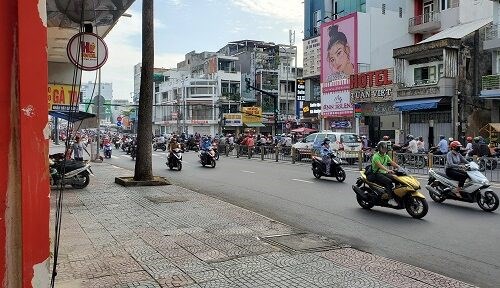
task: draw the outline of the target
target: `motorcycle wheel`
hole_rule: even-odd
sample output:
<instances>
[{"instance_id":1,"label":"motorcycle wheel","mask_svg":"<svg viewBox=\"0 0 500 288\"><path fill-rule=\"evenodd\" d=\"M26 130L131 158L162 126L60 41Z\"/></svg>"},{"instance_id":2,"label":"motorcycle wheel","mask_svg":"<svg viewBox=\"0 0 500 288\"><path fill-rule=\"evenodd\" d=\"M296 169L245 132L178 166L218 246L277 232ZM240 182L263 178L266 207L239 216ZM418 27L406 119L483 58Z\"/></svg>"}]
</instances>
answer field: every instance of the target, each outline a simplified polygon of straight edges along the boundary
<instances>
[{"instance_id":1,"label":"motorcycle wheel","mask_svg":"<svg viewBox=\"0 0 500 288\"><path fill-rule=\"evenodd\" d=\"M211 159L211 168L215 168L216 164L216 163L215 159Z\"/></svg>"},{"instance_id":2,"label":"motorcycle wheel","mask_svg":"<svg viewBox=\"0 0 500 288\"><path fill-rule=\"evenodd\" d=\"M365 200L360 196L357 193L356 195L356 199L358 203L363 209L367 209L367 210L372 208L373 206L374 208L375 203L371 201ZM369 188L365 187L361 187L360 189L364 191L369 192L370 190Z\"/></svg>"},{"instance_id":3,"label":"motorcycle wheel","mask_svg":"<svg viewBox=\"0 0 500 288\"><path fill-rule=\"evenodd\" d=\"M320 167L318 165L314 165L312 171L313 169L313 174L315 178L320 179L322 175L321 170L320 172Z\"/></svg>"},{"instance_id":4,"label":"motorcycle wheel","mask_svg":"<svg viewBox=\"0 0 500 288\"><path fill-rule=\"evenodd\" d=\"M411 196L406 199L405 207L408 214L414 218L419 219L423 218L427 213L428 211L428 204L426 200L418 197Z\"/></svg>"},{"instance_id":5,"label":"motorcycle wheel","mask_svg":"<svg viewBox=\"0 0 500 288\"><path fill-rule=\"evenodd\" d=\"M499 206L499 199L497 195L492 191L486 191L483 196L480 192L477 198L477 202L479 207L483 210L487 212L491 212L496 210Z\"/></svg>"},{"instance_id":6,"label":"motorcycle wheel","mask_svg":"<svg viewBox=\"0 0 500 288\"><path fill-rule=\"evenodd\" d=\"M182 167L182 162L179 161L177 165L178 172L179 171L181 171Z\"/></svg>"},{"instance_id":7,"label":"motorcycle wheel","mask_svg":"<svg viewBox=\"0 0 500 288\"><path fill-rule=\"evenodd\" d=\"M479 171L484 172L486 169L486 161L482 160L479 160L479 164L478 162L479 167Z\"/></svg>"},{"instance_id":8,"label":"motorcycle wheel","mask_svg":"<svg viewBox=\"0 0 500 288\"><path fill-rule=\"evenodd\" d=\"M421 169L423 169L426 165L425 159L421 157L419 157L419 158L415 160L415 164L416 168Z\"/></svg>"},{"instance_id":9,"label":"motorcycle wheel","mask_svg":"<svg viewBox=\"0 0 500 288\"><path fill-rule=\"evenodd\" d=\"M445 201L446 199L446 195L445 197L442 193L441 196L438 195L430 191L429 190L429 194L431 198L434 202L441 203Z\"/></svg>"},{"instance_id":10,"label":"motorcycle wheel","mask_svg":"<svg viewBox=\"0 0 500 288\"><path fill-rule=\"evenodd\" d=\"M335 176L338 182L342 182L346 179L346 175L345 171L341 168L339 168L336 172L336 176Z\"/></svg>"},{"instance_id":11,"label":"motorcycle wheel","mask_svg":"<svg viewBox=\"0 0 500 288\"><path fill-rule=\"evenodd\" d=\"M220 156L218 152L215 154L215 159L218 160L219 160Z\"/></svg>"},{"instance_id":12,"label":"motorcycle wheel","mask_svg":"<svg viewBox=\"0 0 500 288\"><path fill-rule=\"evenodd\" d=\"M172 170L173 170L173 166L174 168L173 164L169 163L171 164L168 164L169 169Z\"/></svg>"},{"instance_id":13,"label":"motorcycle wheel","mask_svg":"<svg viewBox=\"0 0 500 288\"><path fill-rule=\"evenodd\" d=\"M90 181L90 176L88 172L86 171L83 172L74 176L72 180L71 185L73 188L80 189L87 187Z\"/></svg>"}]
</instances>

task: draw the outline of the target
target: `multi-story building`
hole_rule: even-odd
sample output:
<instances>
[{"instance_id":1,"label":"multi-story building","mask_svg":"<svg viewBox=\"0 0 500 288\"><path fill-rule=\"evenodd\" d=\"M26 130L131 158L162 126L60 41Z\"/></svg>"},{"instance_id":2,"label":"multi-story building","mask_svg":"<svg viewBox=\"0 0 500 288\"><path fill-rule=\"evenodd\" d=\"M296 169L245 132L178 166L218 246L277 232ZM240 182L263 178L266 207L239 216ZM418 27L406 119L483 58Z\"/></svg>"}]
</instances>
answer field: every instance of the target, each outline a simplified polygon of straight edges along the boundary
<instances>
[{"instance_id":1,"label":"multi-story building","mask_svg":"<svg viewBox=\"0 0 500 288\"><path fill-rule=\"evenodd\" d=\"M301 75L301 69L297 69L296 59L297 51L296 46L271 43L261 41L249 40L233 41L220 49L218 53L237 57L236 65L240 67L243 82L246 78L250 79L252 85L266 92L278 96L278 106L275 108L274 98L253 90L249 90L243 89L241 95L243 106L258 106L262 108L262 124L252 123L253 128L257 128L260 133L280 133L289 129L286 125L287 122L291 123L296 121L296 83L297 75ZM275 111L278 115L278 125L275 125Z\"/></svg>"},{"instance_id":2,"label":"multi-story building","mask_svg":"<svg viewBox=\"0 0 500 288\"><path fill-rule=\"evenodd\" d=\"M487 73L482 76L482 83L481 98L490 102L491 112L491 122L496 123L500 123L500 0L492 0L493 4L493 20L491 24L486 27L485 32L483 45L484 49L491 51L491 73Z\"/></svg>"},{"instance_id":3,"label":"multi-story building","mask_svg":"<svg viewBox=\"0 0 500 288\"><path fill-rule=\"evenodd\" d=\"M393 115L382 110L365 107L371 113L365 113L364 117L355 117L354 108L356 102L361 106L373 106L372 100L360 99L361 101L351 102L349 87L349 75L359 73L389 68L393 67L392 49L398 47L414 44L415 39L413 35L408 33L408 19L414 15L414 1L410 0L389 1L373 0L326 0L322 1L304 0L305 13L304 24L304 64L305 96L307 107L317 107L321 102L321 112L318 117L305 118L300 120L313 128L356 132L362 134L370 134L372 138L378 138L381 130L393 135L400 126L400 120L397 115ZM340 48L337 52L350 62L343 66L338 62L340 58L335 60L333 49ZM387 127L383 127L382 123L388 123ZM344 71L337 70L343 67Z\"/></svg>"},{"instance_id":4,"label":"multi-story building","mask_svg":"<svg viewBox=\"0 0 500 288\"><path fill-rule=\"evenodd\" d=\"M358 134L368 134L374 142L387 135L399 142L409 133L426 138L430 144L441 134L456 137L478 131L486 120L490 121L490 108L495 112L496 107L487 101L479 101L478 96L481 87L479 77L492 69L492 55L479 44L490 32L485 32L485 26L490 25L494 1L489 0L461 1L457 0L359 1L305 1L304 74L306 81L306 100L314 104L321 97L323 125L318 128L354 127L348 123L353 119L348 113L360 115ZM348 44L341 51L348 55L353 68L345 73L352 76L329 79L332 75L328 73L342 67L331 67L338 61L329 50L338 41ZM354 29L349 30L344 23L354 23ZM343 32L347 41L342 39L337 32ZM352 83L353 79L372 82ZM491 43L487 38L485 44L494 44L496 37ZM378 74L385 81L377 81ZM356 34L350 41L349 33ZM349 99L344 91L350 91ZM324 109L335 110L332 114ZM338 29L332 32L330 26ZM489 80L494 78L484 77Z\"/></svg>"},{"instance_id":5,"label":"multi-story building","mask_svg":"<svg viewBox=\"0 0 500 288\"><path fill-rule=\"evenodd\" d=\"M190 134L199 133L203 135L213 135L224 130L231 130L231 127L224 127L223 118L224 113L239 113L241 100L240 93L241 74L236 64L238 58L230 56L220 55L210 52L195 53L194 51L186 54L186 59L178 64L177 68L164 73L165 81L159 85L159 90L155 95L155 111L154 120L156 133L177 133L184 132Z\"/></svg>"},{"instance_id":6,"label":"multi-story building","mask_svg":"<svg viewBox=\"0 0 500 288\"><path fill-rule=\"evenodd\" d=\"M492 70L491 51L483 49L483 44L486 28L490 26L493 7L493 2L489 0L470 1L466 0L435 1L415 0L415 15L408 20L408 32L415 35L417 41L423 39L414 45L394 49L393 55L395 60L394 79L396 94L394 107L403 120L401 130L407 133L424 137L429 144L436 144L439 134L463 141L465 136L476 135L483 125L491 121L491 110L493 106L487 101L482 101L478 96L481 90L480 76L489 74Z\"/></svg>"},{"instance_id":7,"label":"multi-story building","mask_svg":"<svg viewBox=\"0 0 500 288\"><path fill-rule=\"evenodd\" d=\"M113 90L112 83L108 83L102 82L100 84L89 81L89 82L81 84L80 93L80 101L79 110L91 113L97 113L97 107L95 102L98 102L96 97L100 94L101 95L100 99L104 103L99 103L103 108L101 109L100 118L101 122L110 122L112 117L111 107L110 105L113 99Z\"/></svg>"},{"instance_id":8,"label":"multi-story building","mask_svg":"<svg viewBox=\"0 0 500 288\"><path fill-rule=\"evenodd\" d=\"M137 63L139 64L134 65L134 88L133 95L132 99L135 104L138 104L139 99L140 95L141 73L142 63ZM154 68L154 74L155 92L158 92L158 85L163 81L162 77L163 73L168 71L170 69L162 68Z\"/></svg>"}]
</instances>

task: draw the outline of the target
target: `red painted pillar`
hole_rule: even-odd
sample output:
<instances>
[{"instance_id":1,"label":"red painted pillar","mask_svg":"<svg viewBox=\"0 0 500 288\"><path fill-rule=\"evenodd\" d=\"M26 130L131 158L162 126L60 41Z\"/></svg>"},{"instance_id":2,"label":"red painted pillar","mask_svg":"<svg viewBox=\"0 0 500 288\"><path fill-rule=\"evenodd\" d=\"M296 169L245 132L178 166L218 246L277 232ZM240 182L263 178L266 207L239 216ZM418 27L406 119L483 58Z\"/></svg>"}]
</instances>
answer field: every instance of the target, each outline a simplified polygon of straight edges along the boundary
<instances>
[{"instance_id":1,"label":"red painted pillar","mask_svg":"<svg viewBox=\"0 0 500 288\"><path fill-rule=\"evenodd\" d=\"M49 242L49 214L50 210L49 199L50 195L47 164L48 144L48 110L46 94L47 84L47 38L45 1L31 0L14 0L12 1L0 1L0 33L3 37L3 42L0 46L0 125L0 174L2 178L0 185L0 280L2 287L45 287L48 280Z\"/></svg>"},{"instance_id":2,"label":"red painted pillar","mask_svg":"<svg viewBox=\"0 0 500 288\"><path fill-rule=\"evenodd\" d=\"M421 0L414 0L414 18L423 14L423 1ZM421 34L415 34L414 37L414 43L416 44L422 41L423 35Z\"/></svg>"}]
</instances>

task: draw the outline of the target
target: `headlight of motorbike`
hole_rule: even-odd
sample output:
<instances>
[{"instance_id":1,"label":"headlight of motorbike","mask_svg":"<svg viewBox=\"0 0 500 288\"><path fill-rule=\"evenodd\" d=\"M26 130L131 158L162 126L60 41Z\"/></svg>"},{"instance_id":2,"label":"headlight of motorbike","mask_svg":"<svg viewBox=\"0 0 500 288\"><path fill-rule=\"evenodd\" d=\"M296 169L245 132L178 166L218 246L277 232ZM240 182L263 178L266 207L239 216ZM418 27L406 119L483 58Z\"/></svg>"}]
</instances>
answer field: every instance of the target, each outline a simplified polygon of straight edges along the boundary
<instances>
[{"instance_id":1,"label":"headlight of motorbike","mask_svg":"<svg viewBox=\"0 0 500 288\"><path fill-rule=\"evenodd\" d=\"M481 184L484 185L489 185L489 180L484 180L484 182L483 180Z\"/></svg>"}]
</instances>

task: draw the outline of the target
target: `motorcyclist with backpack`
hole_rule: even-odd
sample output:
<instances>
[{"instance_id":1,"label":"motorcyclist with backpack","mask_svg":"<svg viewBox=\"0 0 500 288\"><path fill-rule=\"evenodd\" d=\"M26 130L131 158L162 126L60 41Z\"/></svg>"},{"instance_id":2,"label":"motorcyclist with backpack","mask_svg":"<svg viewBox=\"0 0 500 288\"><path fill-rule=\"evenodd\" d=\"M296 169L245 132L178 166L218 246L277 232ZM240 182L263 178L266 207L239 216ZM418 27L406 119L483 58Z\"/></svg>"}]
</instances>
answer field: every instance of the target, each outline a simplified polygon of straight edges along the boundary
<instances>
[{"instance_id":1,"label":"motorcyclist with backpack","mask_svg":"<svg viewBox=\"0 0 500 288\"><path fill-rule=\"evenodd\" d=\"M384 141L382 141L377 144L377 152L373 155L372 159L371 168L371 173L368 174L367 177L370 182L376 183L384 187L387 195L386 197L391 198L388 203L392 205L397 205L396 201L393 198L393 179L392 174L394 174L394 170L392 170L387 167L389 164L394 168L400 169L400 166L393 161L387 153L388 151L387 143Z\"/></svg>"}]
</instances>

